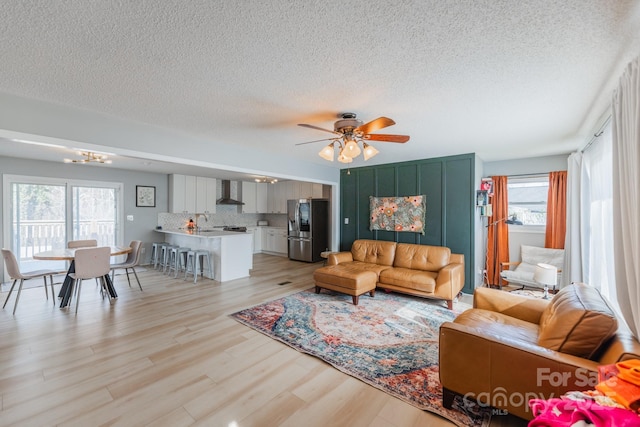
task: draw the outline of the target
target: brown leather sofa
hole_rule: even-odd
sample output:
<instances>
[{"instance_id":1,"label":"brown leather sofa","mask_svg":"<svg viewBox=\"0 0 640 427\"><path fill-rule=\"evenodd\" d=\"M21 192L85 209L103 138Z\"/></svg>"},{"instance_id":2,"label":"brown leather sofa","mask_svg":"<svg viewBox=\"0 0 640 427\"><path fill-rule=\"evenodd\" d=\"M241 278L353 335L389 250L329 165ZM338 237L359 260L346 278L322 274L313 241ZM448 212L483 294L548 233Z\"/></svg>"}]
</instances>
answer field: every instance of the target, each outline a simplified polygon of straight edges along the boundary
<instances>
[{"instance_id":1,"label":"brown leather sofa","mask_svg":"<svg viewBox=\"0 0 640 427\"><path fill-rule=\"evenodd\" d=\"M444 406L450 408L456 394L483 405L503 410L522 418L529 419L533 417L527 402L532 398L547 399L560 396L568 391L593 390L598 381L597 370L599 365L613 364L622 360L640 358L640 345L616 317L607 302L595 288L582 284L574 284L560 290L551 300L536 299L495 289L479 288L475 290L473 308L462 313L452 322L446 322L440 327L439 350L439 364Z\"/></svg>"},{"instance_id":2,"label":"brown leather sofa","mask_svg":"<svg viewBox=\"0 0 640 427\"><path fill-rule=\"evenodd\" d=\"M464 285L464 254L452 254L449 248L445 247L360 239L354 242L350 251L329 254L326 266L313 272L317 290L323 287L356 296L371 291L372 287L430 298L446 300L448 307L452 308L453 300L457 297ZM369 273L367 278L358 272L374 272L375 276ZM375 284L369 283L369 279L375 280Z\"/></svg>"}]
</instances>

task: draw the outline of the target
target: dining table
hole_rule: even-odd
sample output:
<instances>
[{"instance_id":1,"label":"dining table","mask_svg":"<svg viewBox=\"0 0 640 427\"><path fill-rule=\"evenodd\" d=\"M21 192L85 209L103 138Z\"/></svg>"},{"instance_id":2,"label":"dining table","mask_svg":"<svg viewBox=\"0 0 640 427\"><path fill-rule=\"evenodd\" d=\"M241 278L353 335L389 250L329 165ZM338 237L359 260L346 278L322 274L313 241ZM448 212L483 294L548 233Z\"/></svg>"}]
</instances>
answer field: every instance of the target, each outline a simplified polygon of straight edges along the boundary
<instances>
[{"instance_id":1,"label":"dining table","mask_svg":"<svg viewBox=\"0 0 640 427\"><path fill-rule=\"evenodd\" d=\"M73 291L75 281L71 278L70 274L75 272L75 265L74 263L76 250L88 248L80 248L70 248L54 249L35 253L32 257L36 260L57 260L70 262L68 269L58 296L61 300L60 304L60 308L68 307ZM132 251L132 248L128 246L110 246L110 256L116 256L123 255ZM107 273L105 280L107 289L111 298L116 298L117 294L110 277Z\"/></svg>"}]
</instances>

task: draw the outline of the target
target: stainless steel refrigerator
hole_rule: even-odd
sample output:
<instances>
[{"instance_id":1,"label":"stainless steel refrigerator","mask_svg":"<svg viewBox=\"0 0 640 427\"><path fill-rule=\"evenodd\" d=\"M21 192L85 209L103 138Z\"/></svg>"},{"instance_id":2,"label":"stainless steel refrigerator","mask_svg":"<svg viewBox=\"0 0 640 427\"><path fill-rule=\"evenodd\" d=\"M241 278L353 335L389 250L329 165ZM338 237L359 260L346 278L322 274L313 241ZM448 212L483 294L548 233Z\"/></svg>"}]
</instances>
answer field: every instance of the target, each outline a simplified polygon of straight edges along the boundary
<instances>
[{"instance_id":1,"label":"stainless steel refrigerator","mask_svg":"<svg viewBox=\"0 0 640 427\"><path fill-rule=\"evenodd\" d=\"M320 254L328 248L329 225L329 202L325 199L301 199L297 200L288 200L287 206L288 220L288 255L290 259L309 262L316 262L322 260Z\"/></svg>"}]
</instances>

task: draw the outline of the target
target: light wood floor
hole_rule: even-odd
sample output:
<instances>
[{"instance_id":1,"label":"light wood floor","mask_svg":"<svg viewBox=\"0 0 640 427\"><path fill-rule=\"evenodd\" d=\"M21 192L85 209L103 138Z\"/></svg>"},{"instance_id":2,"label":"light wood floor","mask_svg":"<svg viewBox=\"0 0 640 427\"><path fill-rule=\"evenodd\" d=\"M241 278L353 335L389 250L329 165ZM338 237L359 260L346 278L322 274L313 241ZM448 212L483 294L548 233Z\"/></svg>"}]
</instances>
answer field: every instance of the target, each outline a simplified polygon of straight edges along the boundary
<instances>
[{"instance_id":1,"label":"light wood floor","mask_svg":"<svg viewBox=\"0 0 640 427\"><path fill-rule=\"evenodd\" d=\"M43 287L24 289L16 314L12 315L14 296L0 315L0 425L5 426L139 426L189 426L194 425L236 427L259 426L451 426L449 422L435 415L422 411L337 370L316 358L300 353L229 318L228 314L278 297L312 287L312 272L320 264L308 264L262 254L255 256L251 277L222 284L206 279L193 283L167 277L150 269L139 274L145 292L140 292L134 281L130 289L124 276L116 276L115 284L120 296L110 307L108 300L102 300L93 281L84 281L77 317L73 308L62 310L45 299ZM525 421L509 417L493 417L492 426L526 425ZM4 285L1 297L3 303L8 288Z\"/></svg>"}]
</instances>

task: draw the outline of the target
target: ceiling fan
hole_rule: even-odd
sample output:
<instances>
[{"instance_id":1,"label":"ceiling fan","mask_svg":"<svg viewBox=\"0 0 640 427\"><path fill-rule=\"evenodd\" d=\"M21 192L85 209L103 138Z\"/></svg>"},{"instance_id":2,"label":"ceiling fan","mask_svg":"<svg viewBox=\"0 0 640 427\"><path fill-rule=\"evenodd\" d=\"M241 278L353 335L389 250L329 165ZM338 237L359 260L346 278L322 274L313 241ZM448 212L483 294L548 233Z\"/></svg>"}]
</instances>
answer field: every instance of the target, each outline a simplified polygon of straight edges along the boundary
<instances>
[{"instance_id":1,"label":"ceiling fan","mask_svg":"<svg viewBox=\"0 0 640 427\"><path fill-rule=\"evenodd\" d=\"M366 161L380 152L365 141L374 141L400 143L405 143L411 138L405 135L377 134L370 133L384 128L396 124L392 119L385 117L380 117L364 124L361 120L357 119L355 113L343 113L339 115L340 119L334 123L334 130L326 129L308 124L297 124L300 126L331 133L335 135L334 137L300 143L295 145L300 145L329 140L332 142L320 151L319 155L326 160L333 161L336 143L339 149L338 161L342 163L350 163L362 152L357 143L362 142L363 150L363 156Z\"/></svg>"}]
</instances>

